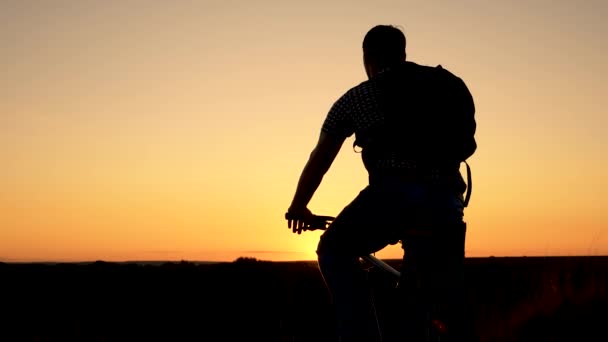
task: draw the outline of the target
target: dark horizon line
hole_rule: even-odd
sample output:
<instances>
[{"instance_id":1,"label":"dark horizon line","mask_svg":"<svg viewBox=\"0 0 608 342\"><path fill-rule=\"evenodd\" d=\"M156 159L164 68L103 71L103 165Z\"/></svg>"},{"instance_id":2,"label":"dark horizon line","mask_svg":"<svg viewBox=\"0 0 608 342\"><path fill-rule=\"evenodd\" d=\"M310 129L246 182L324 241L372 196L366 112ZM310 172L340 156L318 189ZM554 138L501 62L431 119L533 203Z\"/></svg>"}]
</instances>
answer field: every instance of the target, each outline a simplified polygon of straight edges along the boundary
<instances>
[{"instance_id":1,"label":"dark horizon line","mask_svg":"<svg viewBox=\"0 0 608 342\"><path fill-rule=\"evenodd\" d=\"M204 260L190 260L186 259L174 260L135 260L113 261L109 261L101 259L95 260L69 261L13 261L0 259L0 264L44 264L48 265L57 264L92 264L96 263L117 264L129 264L158 265L174 263L209 264L232 263L241 258L246 259L254 259L261 262L284 263L307 262L316 262L316 259L284 260L275 261L246 256L242 256L231 260L218 261ZM483 256L465 257L465 259L521 259L528 258L532 259L547 258L559 259L560 258L608 258L608 255L529 255L531 256L524 255L520 256ZM398 261L402 258L382 258L383 260L392 261Z\"/></svg>"}]
</instances>

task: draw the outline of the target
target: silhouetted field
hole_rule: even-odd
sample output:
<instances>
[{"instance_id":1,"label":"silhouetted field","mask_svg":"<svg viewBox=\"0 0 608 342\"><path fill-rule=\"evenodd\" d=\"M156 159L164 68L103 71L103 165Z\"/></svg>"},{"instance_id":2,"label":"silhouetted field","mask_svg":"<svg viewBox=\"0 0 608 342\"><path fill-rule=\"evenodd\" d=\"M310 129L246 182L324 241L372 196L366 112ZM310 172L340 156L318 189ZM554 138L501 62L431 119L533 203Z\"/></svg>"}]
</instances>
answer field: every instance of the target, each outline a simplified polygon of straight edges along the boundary
<instances>
[{"instance_id":1,"label":"silhouetted field","mask_svg":"<svg viewBox=\"0 0 608 342\"><path fill-rule=\"evenodd\" d=\"M331 341L335 341L333 314L329 297L315 262L269 262L242 258L232 263L204 264L177 262L150 264L97 262L85 264L0 264L0 313L0 341ZM525 258L472 258L466 260L466 275L468 283L468 300L472 309L478 333L483 341L608 341L608 301L607 297L608 257L529 257ZM399 268L400 260L390 260L390 264Z\"/></svg>"}]
</instances>

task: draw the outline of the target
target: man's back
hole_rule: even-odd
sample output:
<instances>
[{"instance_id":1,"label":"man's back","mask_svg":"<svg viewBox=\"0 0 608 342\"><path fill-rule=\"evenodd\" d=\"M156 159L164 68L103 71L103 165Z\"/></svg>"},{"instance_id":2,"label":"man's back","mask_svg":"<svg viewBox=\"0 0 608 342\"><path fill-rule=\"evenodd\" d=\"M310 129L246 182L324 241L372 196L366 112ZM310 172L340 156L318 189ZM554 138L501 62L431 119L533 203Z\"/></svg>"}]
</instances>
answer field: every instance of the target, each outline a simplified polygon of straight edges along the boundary
<instances>
[{"instance_id":1,"label":"man's back","mask_svg":"<svg viewBox=\"0 0 608 342\"><path fill-rule=\"evenodd\" d=\"M325 132L349 136L354 133L356 137L355 145L362 147L362 156L364 164L371 176L384 173L449 173L451 178L460 178L456 173L460 163L472 155L476 148L474 137L476 127L474 117L474 104L470 93L462 80L440 66L430 67L409 62L405 62L384 71L351 89L334 104L323 126Z\"/></svg>"}]
</instances>

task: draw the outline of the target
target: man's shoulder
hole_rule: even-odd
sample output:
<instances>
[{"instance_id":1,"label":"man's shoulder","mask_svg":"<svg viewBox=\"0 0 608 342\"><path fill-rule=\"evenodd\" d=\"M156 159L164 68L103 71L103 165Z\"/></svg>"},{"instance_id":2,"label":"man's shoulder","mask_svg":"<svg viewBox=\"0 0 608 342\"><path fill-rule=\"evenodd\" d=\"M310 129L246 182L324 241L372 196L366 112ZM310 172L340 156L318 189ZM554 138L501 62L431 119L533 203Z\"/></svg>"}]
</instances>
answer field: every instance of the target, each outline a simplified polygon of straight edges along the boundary
<instances>
[{"instance_id":1,"label":"man's shoulder","mask_svg":"<svg viewBox=\"0 0 608 342\"><path fill-rule=\"evenodd\" d=\"M462 79L454 73L451 71L445 68L440 64L436 66L435 69L445 77L452 80L458 81L462 81Z\"/></svg>"},{"instance_id":2,"label":"man's shoulder","mask_svg":"<svg viewBox=\"0 0 608 342\"><path fill-rule=\"evenodd\" d=\"M363 81L347 90L342 96L341 99L346 100L355 100L362 97L367 96L372 93L375 86L375 79L370 79L372 80L367 80Z\"/></svg>"},{"instance_id":3,"label":"man's shoulder","mask_svg":"<svg viewBox=\"0 0 608 342\"><path fill-rule=\"evenodd\" d=\"M424 65L409 61L405 63L405 67L411 70L415 70L419 72L433 74L449 78L456 79L461 79L457 75L445 67L441 64L433 65Z\"/></svg>"}]
</instances>

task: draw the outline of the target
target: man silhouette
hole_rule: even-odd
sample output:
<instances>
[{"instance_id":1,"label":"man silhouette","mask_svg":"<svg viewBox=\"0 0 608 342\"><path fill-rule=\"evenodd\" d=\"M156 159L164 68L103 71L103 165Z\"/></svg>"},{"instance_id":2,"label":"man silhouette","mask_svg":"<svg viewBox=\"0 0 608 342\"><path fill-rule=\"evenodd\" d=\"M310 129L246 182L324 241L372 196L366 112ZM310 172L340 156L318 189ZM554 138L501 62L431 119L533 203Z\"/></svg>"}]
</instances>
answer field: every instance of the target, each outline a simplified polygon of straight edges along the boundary
<instances>
[{"instance_id":1,"label":"man silhouette","mask_svg":"<svg viewBox=\"0 0 608 342\"><path fill-rule=\"evenodd\" d=\"M354 134L356 138L353 148L360 147L363 163L369 175L369 183L350 204L344 208L321 237L317 249L319 267L332 297L337 313L341 341L379 341L379 333L374 320L372 304L359 261L360 256L378 251L389 245L402 241L405 253L400 286L404 288L402 329L396 335L409 337L410 341L423 341L430 332L425 327L433 321L440 333L450 332L450 341L461 340L465 323L458 317L464 317L463 278L465 227L463 220L465 201L463 195L467 187L460 173L460 165L476 151L474 108L472 96L462 80L440 66L430 67L406 61L406 40L402 31L391 25L378 25L369 30L363 39L363 61L368 80L350 89L334 103L323 123L319 139L301 174L295 194L286 214L289 228L299 234L314 217L307 206L346 138Z\"/></svg>"}]
</instances>

